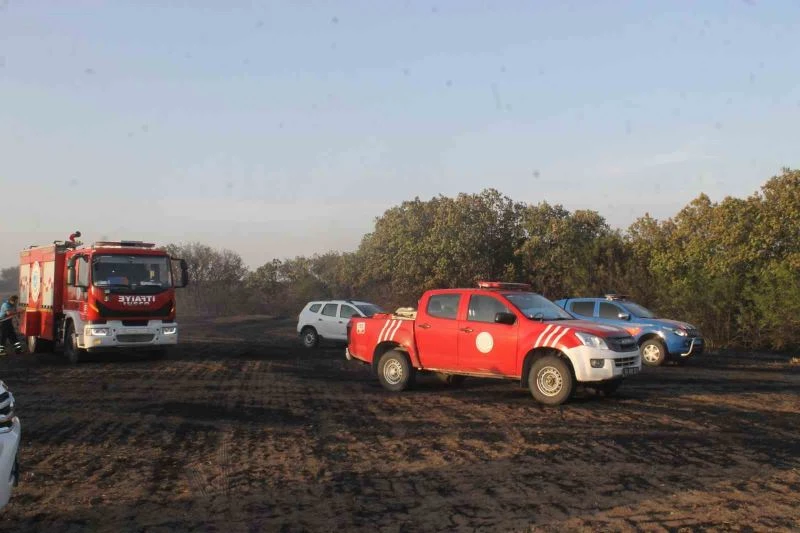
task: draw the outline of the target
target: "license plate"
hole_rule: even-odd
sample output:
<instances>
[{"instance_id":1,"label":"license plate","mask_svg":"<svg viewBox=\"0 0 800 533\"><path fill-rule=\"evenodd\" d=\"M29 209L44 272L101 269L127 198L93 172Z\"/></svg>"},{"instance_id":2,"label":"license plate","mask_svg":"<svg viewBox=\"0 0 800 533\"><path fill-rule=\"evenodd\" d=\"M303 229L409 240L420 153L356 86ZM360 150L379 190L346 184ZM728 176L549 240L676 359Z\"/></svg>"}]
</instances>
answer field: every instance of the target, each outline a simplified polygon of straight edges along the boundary
<instances>
[{"instance_id":1,"label":"license plate","mask_svg":"<svg viewBox=\"0 0 800 533\"><path fill-rule=\"evenodd\" d=\"M639 373L640 368L636 367L629 367L627 368L623 368L623 376L633 375Z\"/></svg>"}]
</instances>

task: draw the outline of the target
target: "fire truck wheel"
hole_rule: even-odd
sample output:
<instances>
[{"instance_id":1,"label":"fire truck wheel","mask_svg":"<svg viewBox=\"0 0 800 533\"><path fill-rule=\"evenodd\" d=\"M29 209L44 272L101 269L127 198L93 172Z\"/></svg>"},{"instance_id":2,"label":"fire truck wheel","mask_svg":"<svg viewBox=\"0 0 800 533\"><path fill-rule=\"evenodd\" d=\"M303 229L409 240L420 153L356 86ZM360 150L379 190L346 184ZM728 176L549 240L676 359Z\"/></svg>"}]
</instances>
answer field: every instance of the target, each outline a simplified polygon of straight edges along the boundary
<instances>
[{"instance_id":1,"label":"fire truck wheel","mask_svg":"<svg viewBox=\"0 0 800 533\"><path fill-rule=\"evenodd\" d=\"M316 330L312 327L304 327L301 333L303 345L307 348L315 348L319 343L319 336Z\"/></svg>"},{"instance_id":2,"label":"fire truck wheel","mask_svg":"<svg viewBox=\"0 0 800 533\"><path fill-rule=\"evenodd\" d=\"M448 385L455 387L459 386L465 382L466 376L443 373L436 373L439 380Z\"/></svg>"},{"instance_id":3,"label":"fire truck wheel","mask_svg":"<svg viewBox=\"0 0 800 533\"><path fill-rule=\"evenodd\" d=\"M656 339L649 339L642 344L640 348L643 363L649 366L660 366L666 361L666 350L662 342Z\"/></svg>"},{"instance_id":4,"label":"fire truck wheel","mask_svg":"<svg viewBox=\"0 0 800 533\"><path fill-rule=\"evenodd\" d=\"M53 351L53 346L52 341L44 339L34 336L28 336L26 340L27 340L27 345L28 353L33 354L45 353Z\"/></svg>"},{"instance_id":5,"label":"fire truck wheel","mask_svg":"<svg viewBox=\"0 0 800 533\"><path fill-rule=\"evenodd\" d=\"M377 368L378 379L382 386L388 390L395 392L399 392L407 389L413 384L414 378L415 370L411 365L407 354L398 350L390 350L380 357Z\"/></svg>"},{"instance_id":6,"label":"fire truck wheel","mask_svg":"<svg viewBox=\"0 0 800 533\"><path fill-rule=\"evenodd\" d=\"M564 360L554 355L547 355L534 362L529 373L528 380L529 389L536 400L544 405L557 406L568 400L572 393L574 386L574 378L568 365Z\"/></svg>"},{"instance_id":7,"label":"fire truck wheel","mask_svg":"<svg viewBox=\"0 0 800 533\"><path fill-rule=\"evenodd\" d=\"M77 345L77 339L72 322L69 322L66 328L64 343L64 353L70 363L75 364L79 363L83 352L83 350L79 349Z\"/></svg>"}]
</instances>

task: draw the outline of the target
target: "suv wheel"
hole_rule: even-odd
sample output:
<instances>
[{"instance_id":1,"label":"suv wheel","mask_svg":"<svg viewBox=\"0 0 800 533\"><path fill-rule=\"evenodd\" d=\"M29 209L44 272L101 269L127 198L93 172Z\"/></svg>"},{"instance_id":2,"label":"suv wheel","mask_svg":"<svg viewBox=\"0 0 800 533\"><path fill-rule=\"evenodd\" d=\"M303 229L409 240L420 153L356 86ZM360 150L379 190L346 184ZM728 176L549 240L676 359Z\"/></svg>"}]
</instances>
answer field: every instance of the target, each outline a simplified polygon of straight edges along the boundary
<instances>
[{"instance_id":1,"label":"suv wheel","mask_svg":"<svg viewBox=\"0 0 800 533\"><path fill-rule=\"evenodd\" d=\"M643 363L649 366L661 366L664 362L666 358L666 350L662 342L656 339L649 339L642 344L640 348Z\"/></svg>"},{"instance_id":2,"label":"suv wheel","mask_svg":"<svg viewBox=\"0 0 800 533\"><path fill-rule=\"evenodd\" d=\"M305 327L301 332L302 341L304 346L307 348L315 348L319 343L319 336L316 330L312 327Z\"/></svg>"}]
</instances>

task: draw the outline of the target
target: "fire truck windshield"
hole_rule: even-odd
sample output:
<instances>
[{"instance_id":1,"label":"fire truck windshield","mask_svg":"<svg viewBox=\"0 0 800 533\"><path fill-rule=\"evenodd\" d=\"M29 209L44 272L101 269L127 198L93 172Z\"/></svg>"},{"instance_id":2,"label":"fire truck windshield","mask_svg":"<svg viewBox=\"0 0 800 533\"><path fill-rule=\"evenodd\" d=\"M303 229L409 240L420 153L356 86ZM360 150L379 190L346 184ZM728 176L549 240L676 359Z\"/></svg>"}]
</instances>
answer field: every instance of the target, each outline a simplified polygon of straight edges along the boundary
<instances>
[{"instance_id":1,"label":"fire truck windshield","mask_svg":"<svg viewBox=\"0 0 800 533\"><path fill-rule=\"evenodd\" d=\"M163 256L141 255L99 255L93 259L92 282L95 287L106 289L112 292L131 294L154 294L162 291L172 286L170 263L167 257Z\"/></svg>"},{"instance_id":2,"label":"fire truck windshield","mask_svg":"<svg viewBox=\"0 0 800 533\"><path fill-rule=\"evenodd\" d=\"M574 318L554 303L539 294L528 292L510 292L503 295L528 318L539 320L565 320Z\"/></svg>"}]
</instances>

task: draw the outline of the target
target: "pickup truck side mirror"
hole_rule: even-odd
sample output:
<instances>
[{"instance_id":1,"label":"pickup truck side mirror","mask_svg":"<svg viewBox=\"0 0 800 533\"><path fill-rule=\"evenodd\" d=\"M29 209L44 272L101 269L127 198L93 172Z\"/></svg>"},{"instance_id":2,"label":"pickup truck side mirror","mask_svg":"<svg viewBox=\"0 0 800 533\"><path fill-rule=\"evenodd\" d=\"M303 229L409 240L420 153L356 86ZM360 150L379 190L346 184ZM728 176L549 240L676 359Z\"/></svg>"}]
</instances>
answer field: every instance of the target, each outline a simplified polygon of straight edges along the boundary
<instances>
[{"instance_id":1,"label":"pickup truck side mirror","mask_svg":"<svg viewBox=\"0 0 800 533\"><path fill-rule=\"evenodd\" d=\"M495 314L494 321L496 323L509 325L513 325L516 321L516 315L512 313L508 312L499 312Z\"/></svg>"},{"instance_id":2,"label":"pickup truck side mirror","mask_svg":"<svg viewBox=\"0 0 800 533\"><path fill-rule=\"evenodd\" d=\"M631 316L630 314L621 312L618 314L618 318L621 320L630 320Z\"/></svg>"}]
</instances>

